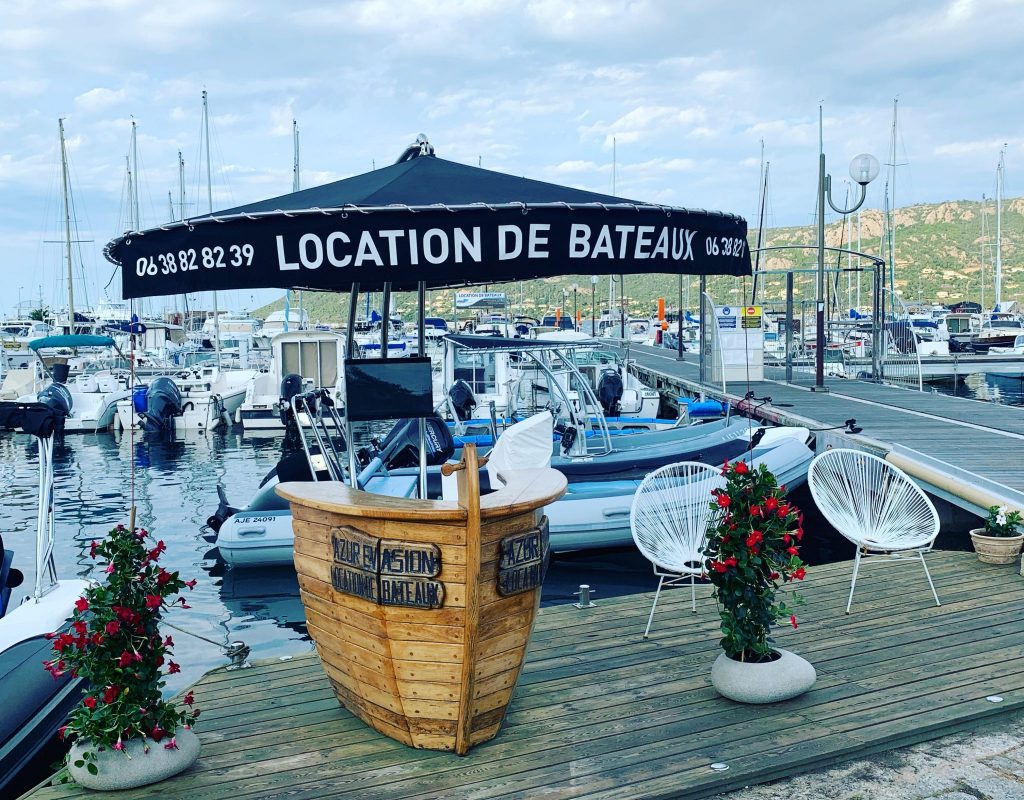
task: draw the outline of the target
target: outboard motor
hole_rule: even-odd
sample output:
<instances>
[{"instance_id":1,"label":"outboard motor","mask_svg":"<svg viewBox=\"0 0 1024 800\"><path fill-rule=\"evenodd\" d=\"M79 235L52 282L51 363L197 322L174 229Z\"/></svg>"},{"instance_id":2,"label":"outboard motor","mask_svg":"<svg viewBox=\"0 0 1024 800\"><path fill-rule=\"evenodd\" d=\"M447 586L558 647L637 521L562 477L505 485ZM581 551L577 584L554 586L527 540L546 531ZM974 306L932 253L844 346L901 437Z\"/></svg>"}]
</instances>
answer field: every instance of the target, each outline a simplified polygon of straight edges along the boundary
<instances>
[{"instance_id":1,"label":"outboard motor","mask_svg":"<svg viewBox=\"0 0 1024 800\"><path fill-rule=\"evenodd\" d=\"M301 375L294 373L289 373L283 377L280 389L279 408L279 412L281 419L283 425L288 428L291 415L291 402L292 398L301 393L303 381Z\"/></svg>"},{"instance_id":2,"label":"outboard motor","mask_svg":"<svg viewBox=\"0 0 1024 800\"><path fill-rule=\"evenodd\" d=\"M477 406L476 400L472 390L467 382L461 379L454 382L450 388L448 394L457 417L459 421L465 421L471 419L473 412Z\"/></svg>"},{"instance_id":3,"label":"outboard motor","mask_svg":"<svg viewBox=\"0 0 1024 800\"><path fill-rule=\"evenodd\" d=\"M47 406L57 412L53 432L57 435L62 435L64 431L64 421L66 417L70 416L73 405L72 395L65 385L55 382L41 390L37 395L37 401Z\"/></svg>"},{"instance_id":4,"label":"outboard motor","mask_svg":"<svg viewBox=\"0 0 1024 800\"><path fill-rule=\"evenodd\" d=\"M144 430L149 433L160 433L173 430L173 418L182 415L182 398L178 388L171 378L164 376L159 376L152 381L146 393L146 410L139 414Z\"/></svg>"},{"instance_id":5,"label":"outboard motor","mask_svg":"<svg viewBox=\"0 0 1024 800\"><path fill-rule=\"evenodd\" d=\"M407 467L415 467L419 465L419 428L417 419L403 419L395 425L381 444L379 450L380 455L384 457L384 466L389 469L397 469ZM455 442L448 427L440 417L433 416L424 419L425 431L426 462L428 466L436 466L442 464L451 458L455 451Z\"/></svg>"},{"instance_id":6,"label":"outboard motor","mask_svg":"<svg viewBox=\"0 0 1024 800\"><path fill-rule=\"evenodd\" d=\"M617 371L609 368L602 371L598 384L598 397L606 416L618 416L620 409L620 402L624 393L623 381Z\"/></svg>"}]
</instances>

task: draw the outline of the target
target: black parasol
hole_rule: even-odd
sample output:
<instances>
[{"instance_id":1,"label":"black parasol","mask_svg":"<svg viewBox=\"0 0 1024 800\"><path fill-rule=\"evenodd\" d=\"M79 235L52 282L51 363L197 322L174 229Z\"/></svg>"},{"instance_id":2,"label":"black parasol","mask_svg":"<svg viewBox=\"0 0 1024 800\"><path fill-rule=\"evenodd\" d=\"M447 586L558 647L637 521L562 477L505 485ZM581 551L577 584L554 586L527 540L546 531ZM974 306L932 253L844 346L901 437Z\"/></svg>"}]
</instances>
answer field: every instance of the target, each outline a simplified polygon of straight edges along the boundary
<instances>
[{"instance_id":1,"label":"black parasol","mask_svg":"<svg viewBox=\"0 0 1024 800\"><path fill-rule=\"evenodd\" d=\"M747 275L751 270L745 220L735 215L642 203L518 177L439 159L424 140L394 165L315 188L139 232L129 232L106 245L107 259L122 267L122 292L124 299L198 291L261 288L295 288L336 291L377 290L389 283L394 290L415 290L422 281L430 288L514 281L568 274L627 274L646 273Z\"/></svg>"}]
</instances>

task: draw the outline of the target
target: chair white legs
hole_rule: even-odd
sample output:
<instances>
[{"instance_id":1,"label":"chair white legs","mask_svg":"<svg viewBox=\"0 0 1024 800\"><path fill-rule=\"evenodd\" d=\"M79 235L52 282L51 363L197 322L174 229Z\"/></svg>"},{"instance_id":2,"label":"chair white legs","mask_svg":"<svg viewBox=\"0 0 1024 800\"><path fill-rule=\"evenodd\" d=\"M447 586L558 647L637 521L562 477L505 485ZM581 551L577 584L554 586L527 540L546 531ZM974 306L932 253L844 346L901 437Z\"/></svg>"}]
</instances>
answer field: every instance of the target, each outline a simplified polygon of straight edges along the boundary
<instances>
[{"instance_id":1,"label":"chair white legs","mask_svg":"<svg viewBox=\"0 0 1024 800\"><path fill-rule=\"evenodd\" d=\"M658 585L645 631L643 635L644 639L648 638L649 632L653 619L654 614L665 577L661 575Z\"/></svg>"},{"instance_id":2,"label":"chair white legs","mask_svg":"<svg viewBox=\"0 0 1024 800\"><path fill-rule=\"evenodd\" d=\"M855 554L854 567L851 585L851 589L845 614L850 614L851 605L859 569L861 554L861 549L858 547Z\"/></svg>"},{"instance_id":3,"label":"chair white legs","mask_svg":"<svg viewBox=\"0 0 1024 800\"><path fill-rule=\"evenodd\" d=\"M923 550L917 552L918 553L928 581L936 602L936 606L941 606L941 604L925 561Z\"/></svg>"},{"instance_id":4,"label":"chair white legs","mask_svg":"<svg viewBox=\"0 0 1024 800\"><path fill-rule=\"evenodd\" d=\"M671 575L655 572L659 577L659 581L652 607L643 637L644 639L648 638L655 611L663 586L673 586L684 582L688 576L691 587L691 599L692 613L697 614L696 601L696 574L682 575Z\"/></svg>"},{"instance_id":5,"label":"chair white legs","mask_svg":"<svg viewBox=\"0 0 1024 800\"><path fill-rule=\"evenodd\" d=\"M846 610L846 614L850 614L852 602L860 565L862 554L862 549L858 547L855 555L851 589ZM935 600L936 606L942 606L938 596L924 557L927 551L922 549L915 551L919 558ZM895 553L891 553L889 557L893 560L901 560L905 557ZM863 552L864 557L874 554Z\"/></svg>"}]
</instances>

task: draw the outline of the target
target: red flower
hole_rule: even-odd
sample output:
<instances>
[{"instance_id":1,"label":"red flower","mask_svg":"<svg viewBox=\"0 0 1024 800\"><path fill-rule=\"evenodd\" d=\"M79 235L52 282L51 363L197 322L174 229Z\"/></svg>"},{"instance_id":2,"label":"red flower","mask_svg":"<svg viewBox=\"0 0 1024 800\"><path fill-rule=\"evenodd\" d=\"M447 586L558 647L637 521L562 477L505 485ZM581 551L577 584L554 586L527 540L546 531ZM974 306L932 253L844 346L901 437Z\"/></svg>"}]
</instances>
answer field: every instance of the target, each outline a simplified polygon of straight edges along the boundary
<instances>
[{"instance_id":1,"label":"red flower","mask_svg":"<svg viewBox=\"0 0 1024 800\"><path fill-rule=\"evenodd\" d=\"M749 512L752 517L760 517L762 512L761 506L757 505L753 505L749 507Z\"/></svg>"},{"instance_id":2,"label":"red flower","mask_svg":"<svg viewBox=\"0 0 1024 800\"><path fill-rule=\"evenodd\" d=\"M177 663L172 661L169 662L168 669L168 674L175 674L180 672L180 667Z\"/></svg>"},{"instance_id":3,"label":"red flower","mask_svg":"<svg viewBox=\"0 0 1024 800\"><path fill-rule=\"evenodd\" d=\"M772 580L777 580L780 576L779 572L772 571L768 577Z\"/></svg>"},{"instance_id":4,"label":"red flower","mask_svg":"<svg viewBox=\"0 0 1024 800\"><path fill-rule=\"evenodd\" d=\"M124 650L120 656L118 661L118 665L120 668L124 668L130 665L135 659L134 654L130 651Z\"/></svg>"},{"instance_id":5,"label":"red flower","mask_svg":"<svg viewBox=\"0 0 1024 800\"><path fill-rule=\"evenodd\" d=\"M98 541L93 540L90 544L90 550L89 554L91 558L95 558L97 549L99 545Z\"/></svg>"},{"instance_id":6,"label":"red flower","mask_svg":"<svg viewBox=\"0 0 1024 800\"><path fill-rule=\"evenodd\" d=\"M727 569L726 565L722 562L715 560L711 561L711 566L714 571L720 574L724 573Z\"/></svg>"},{"instance_id":7,"label":"red flower","mask_svg":"<svg viewBox=\"0 0 1024 800\"><path fill-rule=\"evenodd\" d=\"M757 530L751 530L751 534L746 538L746 544L748 548L752 548L763 542L763 535L761 531Z\"/></svg>"},{"instance_id":8,"label":"red flower","mask_svg":"<svg viewBox=\"0 0 1024 800\"><path fill-rule=\"evenodd\" d=\"M742 460L734 463L733 470L736 474L741 475L748 473L749 469L746 463Z\"/></svg>"},{"instance_id":9,"label":"red flower","mask_svg":"<svg viewBox=\"0 0 1024 800\"><path fill-rule=\"evenodd\" d=\"M165 639L163 643L163 647L173 647L174 643L172 638L169 634Z\"/></svg>"},{"instance_id":10,"label":"red flower","mask_svg":"<svg viewBox=\"0 0 1024 800\"><path fill-rule=\"evenodd\" d=\"M782 539L784 543L788 545L790 544L792 540L791 536L787 533L783 535Z\"/></svg>"},{"instance_id":11,"label":"red flower","mask_svg":"<svg viewBox=\"0 0 1024 800\"><path fill-rule=\"evenodd\" d=\"M108 635L115 635L119 632L120 628L120 622L117 620L112 620L105 625L105 630Z\"/></svg>"},{"instance_id":12,"label":"red flower","mask_svg":"<svg viewBox=\"0 0 1024 800\"><path fill-rule=\"evenodd\" d=\"M785 518L790 512L791 509L788 503L784 503L779 505L777 513L778 518L781 519Z\"/></svg>"},{"instance_id":13,"label":"red flower","mask_svg":"<svg viewBox=\"0 0 1024 800\"><path fill-rule=\"evenodd\" d=\"M76 611L83 612L89 609L89 602L84 598L80 598L76 601L75 605Z\"/></svg>"},{"instance_id":14,"label":"red flower","mask_svg":"<svg viewBox=\"0 0 1024 800\"><path fill-rule=\"evenodd\" d=\"M801 541L804 534L802 527L798 527L795 531L795 534L797 541Z\"/></svg>"},{"instance_id":15,"label":"red flower","mask_svg":"<svg viewBox=\"0 0 1024 800\"><path fill-rule=\"evenodd\" d=\"M800 567L793 572L792 577L798 580L802 580L806 575L806 571L804 567Z\"/></svg>"},{"instance_id":16,"label":"red flower","mask_svg":"<svg viewBox=\"0 0 1024 800\"><path fill-rule=\"evenodd\" d=\"M728 567L735 567L739 564L735 557L729 557L725 559L724 564Z\"/></svg>"},{"instance_id":17,"label":"red flower","mask_svg":"<svg viewBox=\"0 0 1024 800\"><path fill-rule=\"evenodd\" d=\"M774 512L778 507L778 500L774 497L769 496L765 501L764 504L765 509L769 512Z\"/></svg>"},{"instance_id":18,"label":"red flower","mask_svg":"<svg viewBox=\"0 0 1024 800\"><path fill-rule=\"evenodd\" d=\"M791 547L787 548L786 552L791 555L798 555L799 551L797 547L795 546L789 546Z\"/></svg>"},{"instance_id":19,"label":"red flower","mask_svg":"<svg viewBox=\"0 0 1024 800\"><path fill-rule=\"evenodd\" d=\"M91 709L95 708L97 702L95 697L87 696L83 701L83 705L87 708Z\"/></svg>"},{"instance_id":20,"label":"red flower","mask_svg":"<svg viewBox=\"0 0 1024 800\"><path fill-rule=\"evenodd\" d=\"M184 598L179 596L173 603L180 603L181 609L188 609L192 607L187 604Z\"/></svg>"},{"instance_id":21,"label":"red flower","mask_svg":"<svg viewBox=\"0 0 1024 800\"><path fill-rule=\"evenodd\" d=\"M87 627L86 623L82 620L78 620L73 623L73 627L77 634L84 635L87 631Z\"/></svg>"},{"instance_id":22,"label":"red flower","mask_svg":"<svg viewBox=\"0 0 1024 800\"><path fill-rule=\"evenodd\" d=\"M157 582L158 586L163 586L167 584L171 579L171 575L165 569L161 568L157 576Z\"/></svg>"},{"instance_id":23,"label":"red flower","mask_svg":"<svg viewBox=\"0 0 1024 800\"><path fill-rule=\"evenodd\" d=\"M92 644L97 646L101 645L104 639L102 633L97 632L92 635L91 640Z\"/></svg>"},{"instance_id":24,"label":"red flower","mask_svg":"<svg viewBox=\"0 0 1024 800\"><path fill-rule=\"evenodd\" d=\"M791 624L794 629L797 629L798 627L797 621L795 615L791 615L790 620Z\"/></svg>"},{"instance_id":25,"label":"red flower","mask_svg":"<svg viewBox=\"0 0 1024 800\"><path fill-rule=\"evenodd\" d=\"M149 609L154 609L159 607L162 603L162 599L160 595L152 594L146 594L146 607Z\"/></svg>"},{"instance_id":26,"label":"red flower","mask_svg":"<svg viewBox=\"0 0 1024 800\"><path fill-rule=\"evenodd\" d=\"M719 507L724 508L728 508L730 504L730 499L727 494L721 493L717 498L717 503Z\"/></svg>"},{"instance_id":27,"label":"red flower","mask_svg":"<svg viewBox=\"0 0 1024 800\"><path fill-rule=\"evenodd\" d=\"M160 742L166 734L166 730L158 725L154 725L150 733L151 738L156 742Z\"/></svg>"},{"instance_id":28,"label":"red flower","mask_svg":"<svg viewBox=\"0 0 1024 800\"><path fill-rule=\"evenodd\" d=\"M63 741L68 727L67 725L62 725L58 730L58 735L60 740Z\"/></svg>"},{"instance_id":29,"label":"red flower","mask_svg":"<svg viewBox=\"0 0 1024 800\"><path fill-rule=\"evenodd\" d=\"M183 699L184 704L188 706L192 706L194 702L194 692L190 691L186 693Z\"/></svg>"},{"instance_id":30,"label":"red flower","mask_svg":"<svg viewBox=\"0 0 1024 800\"><path fill-rule=\"evenodd\" d=\"M197 579L193 579L189 581L186 581L184 585L188 587L191 591L197 584Z\"/></svg>"},{"instance_id":31,"label":"red flower","mask_svg":"<svg viewBox=\"0 0 1024 800\"><path fill-rule=\"evenodd\" d=\"M103 695L103 702L106 704L111 704L117 699L121 691L120 687L116 685L112 685L105 688Z\"/></svg>"}]
</instances>

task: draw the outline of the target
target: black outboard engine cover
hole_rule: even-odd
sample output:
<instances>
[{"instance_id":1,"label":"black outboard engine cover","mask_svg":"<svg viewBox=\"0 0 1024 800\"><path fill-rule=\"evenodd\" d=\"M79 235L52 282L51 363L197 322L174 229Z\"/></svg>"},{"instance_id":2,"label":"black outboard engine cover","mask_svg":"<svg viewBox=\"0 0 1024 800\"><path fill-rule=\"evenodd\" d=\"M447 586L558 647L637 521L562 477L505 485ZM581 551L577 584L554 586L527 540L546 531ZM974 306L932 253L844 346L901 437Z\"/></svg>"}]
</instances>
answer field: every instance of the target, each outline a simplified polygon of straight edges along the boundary
<instances>
[{"instance_id":1,"label":"black outboard engine cover","mask_svg":"<svg viewBox=\"0 0 1024 800\"><path fill-rule=\"evenodd\" d=\"M381 444L379 450L383 452L398 441L397 445L385 464L387 469L397 469L407 467L417 467L419 463L419 435L417 419L403 419L395 425ZM425 429L426 462L428 466L436 466L442 464L451 458L455 451L455 442L445 422L439 416L432 416L424 419Z\"/></svg>"},{"instance_id":2,"label":"black outboard engine cover","mask_svg":"<svg viewBox=\"0 0 1024 800\"><path fill-rule=\"evenodd\" d=\"M70 368L69 364L54 363L51 369L54 383L66 384L69 376Z\"/></svg>"},{"instance_id":3,"label":"black outboard engine cover","mask_svg":"<svg viewBox=\"0 0 1024 800\"><path fill-rule=\"evenodd\" d=\"M139 416L144 428L148 432L162 432L173 428L173 418L182 415L182 400L180 391L172 379L166 376L161 376L154 379L149 386L146 395L146 411Z\"/></svg>"},{"instance_id":4,"label":"black outboard engine cover","mask_svg":"<svg viewBox=\"0 0 1024 800\"><path fill-rule=\"evenodd\" d=\"M279 408L279 413L283 424L288 427L291 414L291 399L302 392L302 379L301 375L294 373L289 373L283 377L280 389Z\"/></svg>"},{"instance_id":5,"label":"black outboard engine cover","mask_svg":"<svg viewBox=\"0 0 1024 800\"><path fill-rule=\"evenodd\" d=\"M450 388L448 394L456 414L460 421L465 421L471 419L473 412L477 406L477 403L471 387L463 380L456 380Z\"/></svg>"},{"instance_id":6,"label":"black outboard engine cover","mask_svg":"<svg viewBox=\"0 0 1024 800\"><path fill-rule=\"evenodd\" d=\"M41 390L37 395L38 402L45 404L59 413L66 415L70 415L73 405L73 399L70 392L67 387L60 383L54 383Z\"/></svg>"},{"instance_id":7,"label":"black outboard engine cover","mask_svg":"<svg viewBox=\"0 0 1024 800\"><path fill-rule=\"evenodd\" d=\"M618 372L612 369L604 369L601 374L598 384L598 398L606 415L611 416L617 416L620 408L620 402L624 392L623 382Z\"/></svg>"}]
</instances>

